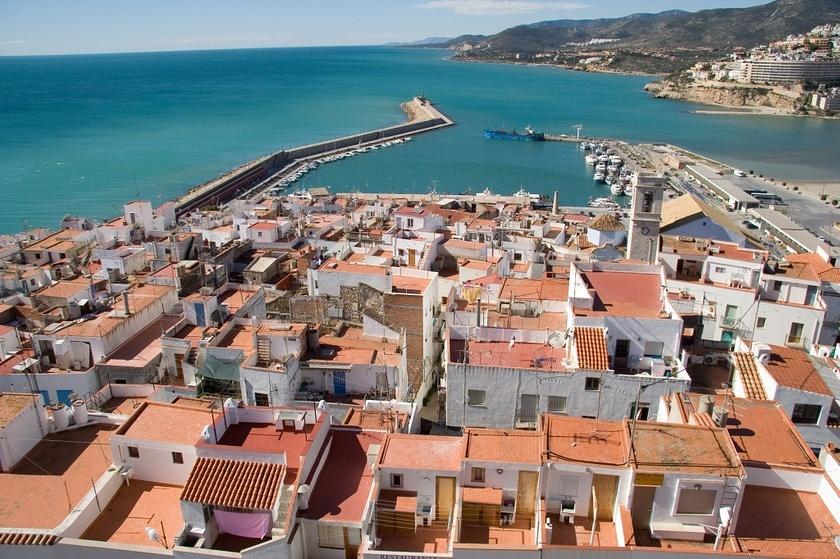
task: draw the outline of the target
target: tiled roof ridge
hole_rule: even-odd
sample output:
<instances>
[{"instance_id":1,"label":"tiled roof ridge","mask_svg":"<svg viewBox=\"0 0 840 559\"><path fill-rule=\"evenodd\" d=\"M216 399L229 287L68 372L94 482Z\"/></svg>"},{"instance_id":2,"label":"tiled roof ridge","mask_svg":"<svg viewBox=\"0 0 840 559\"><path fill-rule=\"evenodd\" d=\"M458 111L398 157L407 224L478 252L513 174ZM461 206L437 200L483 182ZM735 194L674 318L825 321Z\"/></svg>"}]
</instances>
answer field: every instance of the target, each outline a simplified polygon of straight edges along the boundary
<instances>
[{"instance_id":1,"label":"tiled roof ridge","mask_svg":"<svg viewBox=\"0 0 840 559\"><path fill-rule=\"evenodd\" d=\"M194 466L181 495L181 500L211 505L247 509L270 510L277 496L277 492L281 483L284 469L283 465L245 460L209 457L199 457Z\"/></svg>"}]
</instances>

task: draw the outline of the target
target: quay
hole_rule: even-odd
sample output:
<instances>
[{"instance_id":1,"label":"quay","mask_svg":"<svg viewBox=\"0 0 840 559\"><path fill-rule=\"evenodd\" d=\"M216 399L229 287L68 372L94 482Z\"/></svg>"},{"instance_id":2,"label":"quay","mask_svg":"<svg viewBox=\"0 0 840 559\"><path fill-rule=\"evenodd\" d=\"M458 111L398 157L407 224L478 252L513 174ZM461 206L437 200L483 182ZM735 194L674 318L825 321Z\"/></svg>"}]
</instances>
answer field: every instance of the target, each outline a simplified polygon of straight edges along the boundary
<instances>
[{"instance_id":1,"label":"quay","mask_svg":"<svg viewBox=\"0 0 840 559\"><path fill-rule=\"evenodd\" d=\"M310 161L321 157L339 154L356 149L435 130L454 125L453 121L433 106L429 100L423 97L416 97L401 105L408 117L407 121L401 124L277 152L248 162L225 174L195 188L175 200L176 215L180 216L208 205L220 205L240 196L252 196L270 188L286 176L290 175Z\"/></svg>"}]
</instances>

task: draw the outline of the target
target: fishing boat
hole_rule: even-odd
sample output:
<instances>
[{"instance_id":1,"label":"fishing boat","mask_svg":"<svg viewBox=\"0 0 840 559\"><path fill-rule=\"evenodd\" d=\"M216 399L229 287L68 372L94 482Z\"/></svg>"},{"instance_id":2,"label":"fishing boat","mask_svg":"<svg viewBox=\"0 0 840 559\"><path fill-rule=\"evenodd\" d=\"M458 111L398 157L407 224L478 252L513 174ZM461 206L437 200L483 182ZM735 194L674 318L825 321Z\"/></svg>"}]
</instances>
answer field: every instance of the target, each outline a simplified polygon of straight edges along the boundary
<instances>
[{"instance_id":1,"label":"fishing boat","mask_svg":"<svg viewBox=\"0 0 840 559\"><path fill-rule=\"evenodd\" d=\"M545 137L544 133L534 131L529 125L525 129L525 133L520 133L515 130L509 132L502 129L497 130L489 129L485 129L483 133L486 138L491 139L516 140L533 141L544 141Z\"/></svg>"}]
</instances>

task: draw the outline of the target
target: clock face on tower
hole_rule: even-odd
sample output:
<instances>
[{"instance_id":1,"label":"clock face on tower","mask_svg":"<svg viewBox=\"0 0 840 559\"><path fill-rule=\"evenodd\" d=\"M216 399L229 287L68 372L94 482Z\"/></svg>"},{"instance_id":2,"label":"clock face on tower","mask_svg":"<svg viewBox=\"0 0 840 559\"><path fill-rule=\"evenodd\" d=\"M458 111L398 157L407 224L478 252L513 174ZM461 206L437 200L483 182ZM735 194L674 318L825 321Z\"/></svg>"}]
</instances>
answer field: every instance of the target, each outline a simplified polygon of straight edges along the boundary
<instances>
[{"instance_id":1,"label":"clock face on tower","mask_svg":"<svg viewBox=\"0 0 840 559\"><path fill-rule=\"evenodd\" d=\"M641 234L646 235L647 235L651 232L650 231L649 227L644 226L640 228L640 230Z\"/></svg>"}]
</instances>

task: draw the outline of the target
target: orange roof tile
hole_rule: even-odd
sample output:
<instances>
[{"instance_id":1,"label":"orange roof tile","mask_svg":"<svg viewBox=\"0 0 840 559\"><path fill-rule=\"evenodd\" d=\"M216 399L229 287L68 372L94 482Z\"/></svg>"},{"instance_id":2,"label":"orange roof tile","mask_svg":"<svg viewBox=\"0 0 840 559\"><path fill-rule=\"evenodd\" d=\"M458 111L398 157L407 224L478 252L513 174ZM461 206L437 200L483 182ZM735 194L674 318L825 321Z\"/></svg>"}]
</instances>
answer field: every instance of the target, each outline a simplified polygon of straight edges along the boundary
<instances>
[{"instance_id":1,"label":"orange roof tile","mask_svg":"<svg viewBox=\"0 0 840 559\"><path fill-rule=\"evenodd\" d=\"M747 352L734 352L733 355L735 363L735 372L739 375L744 387L745 394L749 399L764 400L768 399L753 358L752 354Z\"/></svg>"},{"instance_id":2,"label":"orange roof tile","mask_svg":"<svg viewBox=\"0 0 840 559\"><path fill-rule=\"evenodd\" d=\"M670 471L734 475L742 474L742 467L736 451L725 429L687 424L671 424L637 421L633 433L632 450L633 460L638 470L648 472L665 472Z\"/></svg>"},{"instance_id":3,"label":"orange roof tile","mask_svg":"<svg viewBox=\"0 0 840 559\"><path fill-rule=\"evenodd\" d=\"M192 470L181 495L182 500L214 506L232 507L242 509L271 510L276 499L284 473L284 466L277 464L199 457Z\"/></svg>"},{"instance_id":4,"label":"orange roof tile","mask_svg":"<svg viewBox=\"0 0 840 559\"><path fill-rule=\"evenodd\" d=\"M578 365L581 369L605 371L609 369L609 358L605 334L603 328L595 327L575 327L575 345L577 353Z\"/></svg>"},{"instance_id":5,"label":"orange roof tile","mask_svg":"<svg viewBox=\"0 0 840 559\"><path fill-rule=\"evenodd\" d=\"M805 351L781 346L771 346L771 354L768 360L763 364L766 369L780 385L791 388L829 396L834 396Z\"/></svg>"},{"instance_id":6,"label":"orange roof tile","mask_svg":"<svg viewBox=\"0 0 840 559\"><path fill-rule=\"evenodd\" d=\"M543 434L539 431L513 431L489 429L469 429L465 429L465 459L472 460L494 462L534 464L540 464L543 447Z\"/></svg>"},{"instance_id":7,"label":"orange roof tile","mask_svg":"<svg viewBox=\"0 0 840 559\"><path fill-rule=\"evenodd\" d=\"M561 461L618 466L627 464L627 432L623 421L608 421L547 414L542 416L542 428L546 435L547 459L551 461Z\"/></svg>"},{"instance_id":8,"label":"orange roof tile","mask_svg":"<svg viewBox=\"0 0 840 559\"><path fill-rule=\"evenodd\" d=\"M12 421L28 406L32 404L37 396L33 394L9 393L0 393L0 428L3 428Z\"/></svg>"},{"instance_id":9,"label":"orange roof tile","mask_svg":"<svg viewBox=\"0 0 840 559\"><path fill-rule=\"evenodd\" d=\"M463 441L461 437L389 434L380 453L379 466L384 468L415 469L442 471L459 471L461 467L461 458L463 450Z\"/></svg>"}]
</instances>

